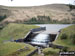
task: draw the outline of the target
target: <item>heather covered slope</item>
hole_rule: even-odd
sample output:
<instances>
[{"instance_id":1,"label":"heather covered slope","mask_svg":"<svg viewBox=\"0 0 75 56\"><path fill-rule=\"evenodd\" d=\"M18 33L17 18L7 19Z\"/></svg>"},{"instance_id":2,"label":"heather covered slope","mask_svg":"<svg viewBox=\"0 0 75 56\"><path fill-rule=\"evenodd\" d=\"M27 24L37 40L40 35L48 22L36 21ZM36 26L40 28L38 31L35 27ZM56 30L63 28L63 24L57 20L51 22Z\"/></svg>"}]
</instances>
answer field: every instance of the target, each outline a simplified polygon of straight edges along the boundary
<instances>
[{"instance_id":1,"label":"heather covered slope","mask_svg":"<svg viewBox=\"0 0 75 56\"><path fill-rule=\"evenodd\" d=\"M59 21L63 20L67 20L65 19L70 20L70 22L74 20L75 20L75 9L74 9L71 11L69 11L69 7L65 4L52 4L50 5L44 5L40 6L26 7L12 7L4 6L0 6L0 16L4 15L2 16L6 15L8 17L4 18L6 19L2 21L5 22L21 22L21 23L25 21L30 20L30 19L35 17L38 21L37 15L38 16L48 16L51 18L49 19L55 20L59 20ZM45 17L45 19L46 19L46 18Z\"/></svg>"}]
</instances>

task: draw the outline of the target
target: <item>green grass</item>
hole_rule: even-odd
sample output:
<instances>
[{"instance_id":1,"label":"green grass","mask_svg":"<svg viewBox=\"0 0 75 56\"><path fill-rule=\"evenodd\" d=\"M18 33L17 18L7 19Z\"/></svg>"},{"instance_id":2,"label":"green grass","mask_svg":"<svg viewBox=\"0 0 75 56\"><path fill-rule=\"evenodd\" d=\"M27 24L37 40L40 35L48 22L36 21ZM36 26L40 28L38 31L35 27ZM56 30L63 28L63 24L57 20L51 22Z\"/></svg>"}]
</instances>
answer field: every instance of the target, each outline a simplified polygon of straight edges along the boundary
<instances>
[{"instance_id":1,"label":"green grass","mask_svg":"<svg viewBox=\"0 0 75 56\"><path fill-rule=\"evenodd\" d=\"M43 49L43 54L44 52L45 56L54 56L52 55L57 56L58 56L59 50L59 49L50 48L47 48Z\"/></svg>"},{"instance_id":2,"label":"green grass","mask_svg":"<svg viewBox=\"0 0 75 56\"><path fill-rule=\"evenodd\" d=\"M58 37L56 41L54 41L54 44L57 44L65 46L69 48L68 51L75 51L75 43L72 43L72 41L75 41L75 25L71 25L73 26L70 26L61 30L61 32ZM64 33L65 34L67 38L65 39L61 39L61 37ZM70 39L74 38L73 39L73 40ZM72 38L72 36L73 36L73 37Z\"/></svg>"},{"instance_id":3,"label":"green grass","mask_svg":"<svg viewBox=\"0 0 75 56\"><path fill-rule=\"evenodd\" d=\"M0 56L12 56L13 53L15 53L15 56L19 54L17 53L17 50L21 49L25 47L28 47L30 49L25 51L24 50L21 54L20 52L19 56L23 55L22 56L28 55L27 54L34 50L36 49L30 45L23 43L19 43L11 42L7 42L3 44L0 46Z\"/></svg>"},{"instance_id":4,"label":"green grass","mask_svg":"<svg viewBox=\"0 0 75 56\"><path fill-rule=\"evenodd\" d=\"M13 39L25 38L24 37L29 31L30 30L34 28L37 28L38 26L31 25L19 24L11 23L9 24L4 28L0 31L0 56L13 56L14 53L14 56L25 56L29 53L35 49L33 46L23 43L9 42L10 41L4 42L2 41L9 40L10 40L12 36ZM28 50L21 52L21 53L16 50L21 49L25 47L25 46L29 47L30 50L26 51Z\"/></svg>"},{"instance_id":5,"label":"green grass","mask_svg":"<svg viewBox=\"0 0 75 56\"><path fill-rule=\"evenodd\" d=\"M19 24L9 23L11 24L8 24L5 28L1 30L0 35L0 40L10 40L11 38L15 39L24 38L25 36L31 29L39 27L37 26L31 25Z\"/></svg>"},{"instance_id":6,"label":"green grass","mask_svg":"<svg viewBox=\"0 0 75 56\"><path fill-rule=\"evenodd\" d=\"M59 49L51 48L46 48L42 49L42 54L43 52L45 56L58 56L58 54L60 50ZM43 56L40 54L36 53L32 56Z\"/></svg>"}]
</instances>

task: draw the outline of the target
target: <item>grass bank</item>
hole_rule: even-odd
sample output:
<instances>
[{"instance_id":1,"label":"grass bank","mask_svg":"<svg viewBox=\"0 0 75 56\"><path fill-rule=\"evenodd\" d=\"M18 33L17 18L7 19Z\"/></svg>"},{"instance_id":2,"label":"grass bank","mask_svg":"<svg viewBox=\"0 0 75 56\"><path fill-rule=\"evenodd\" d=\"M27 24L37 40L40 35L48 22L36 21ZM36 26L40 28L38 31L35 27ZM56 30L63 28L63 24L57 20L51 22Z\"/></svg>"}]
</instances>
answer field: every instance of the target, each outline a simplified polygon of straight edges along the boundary
<instances>
[{"instance_id":1,"label":"grass bank","mask_svg":"<svg viewBox=\"0 0 75 56\"><path fill-rule=\"evenodd\" d=\"M69 48L68 51L75 51L75 25L71 25L73 26L70 26L61 30L61 32L58 37L56 41L54 41L54 44L57 44L65 46Z\"/></svg>"},{"instance_id":2,"label":"grass bank","mask_svg":"<svg viewBox=\"0 0 75 56\"><path fill-rule=\"evenodd\" d=\"M1 30L0 35L0 40L3 40L1 39L6 40L10 40L11 38L15 39L24 38L24 37L31 29L39 27L37 26L31 25L19 24L11 23L9 24L5 27L5 28Z\"/></svg>"},{"instance_id":3,"label":"grass bank","mask_svg":"<svg viewBox=\"0 0 75 56\"><path fill-rule=\"evenodd\" d=\"M28 32L30 30L34 28L37 28L38 26L31 25L19 24L11 23L9 24L4 28L0 31L0 56L25 56L29 53L35 49L37 49L32 46L24 43L19 43L7 41L10 40L11 38L14 39L24 38L24 37ZM23 52L17 51L17 50L25 48L26 47L30 48L28 49L30 50L22 51ZM7 42L4 42L5 41Z\"/></svg>"}]
</instances>

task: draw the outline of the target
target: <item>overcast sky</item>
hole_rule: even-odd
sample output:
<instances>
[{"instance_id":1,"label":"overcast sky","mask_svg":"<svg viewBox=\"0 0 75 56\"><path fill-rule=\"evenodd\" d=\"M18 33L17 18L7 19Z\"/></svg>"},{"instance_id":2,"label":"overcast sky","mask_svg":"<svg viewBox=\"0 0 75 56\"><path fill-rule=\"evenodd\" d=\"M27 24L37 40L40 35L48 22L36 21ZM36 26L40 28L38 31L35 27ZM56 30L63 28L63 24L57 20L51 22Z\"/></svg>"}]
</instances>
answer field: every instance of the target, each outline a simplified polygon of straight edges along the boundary
<instances>
[{"instance_id":1,"label":"overcast sky","mask_svg":"<svg viewBox=\"0 0 75 56\"><path fill-rule=\"evenodd\" d=\"M0 5L13 6L35 6L48 4L58 3L61 4L70 4L68 3L74 4L74 2L72 1L75 1L75 0L13 0L14 1L8 0L0 0Z\"/></svg>"}]
</instances>

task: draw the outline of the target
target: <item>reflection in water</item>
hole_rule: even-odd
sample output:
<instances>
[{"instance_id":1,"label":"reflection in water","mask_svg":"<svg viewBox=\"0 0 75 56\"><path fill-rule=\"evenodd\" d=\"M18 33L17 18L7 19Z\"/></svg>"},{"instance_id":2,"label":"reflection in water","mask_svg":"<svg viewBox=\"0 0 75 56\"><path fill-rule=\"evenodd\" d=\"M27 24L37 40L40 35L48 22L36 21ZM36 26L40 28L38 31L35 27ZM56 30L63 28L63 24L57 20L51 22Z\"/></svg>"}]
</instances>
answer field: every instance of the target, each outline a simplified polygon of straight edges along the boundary
<instances>
[{"instance_id":1,"label":"reflection in water","mask_svg":"<svg viewBox=\"0 0 75 56\"><path fill-rule=\"evenodd\" d=\"M42 45L47 45L50 40L50 36L47 34L38 34L38 35L34 37L31 41L31 44Z\"/></svg>"}]
</instances>

